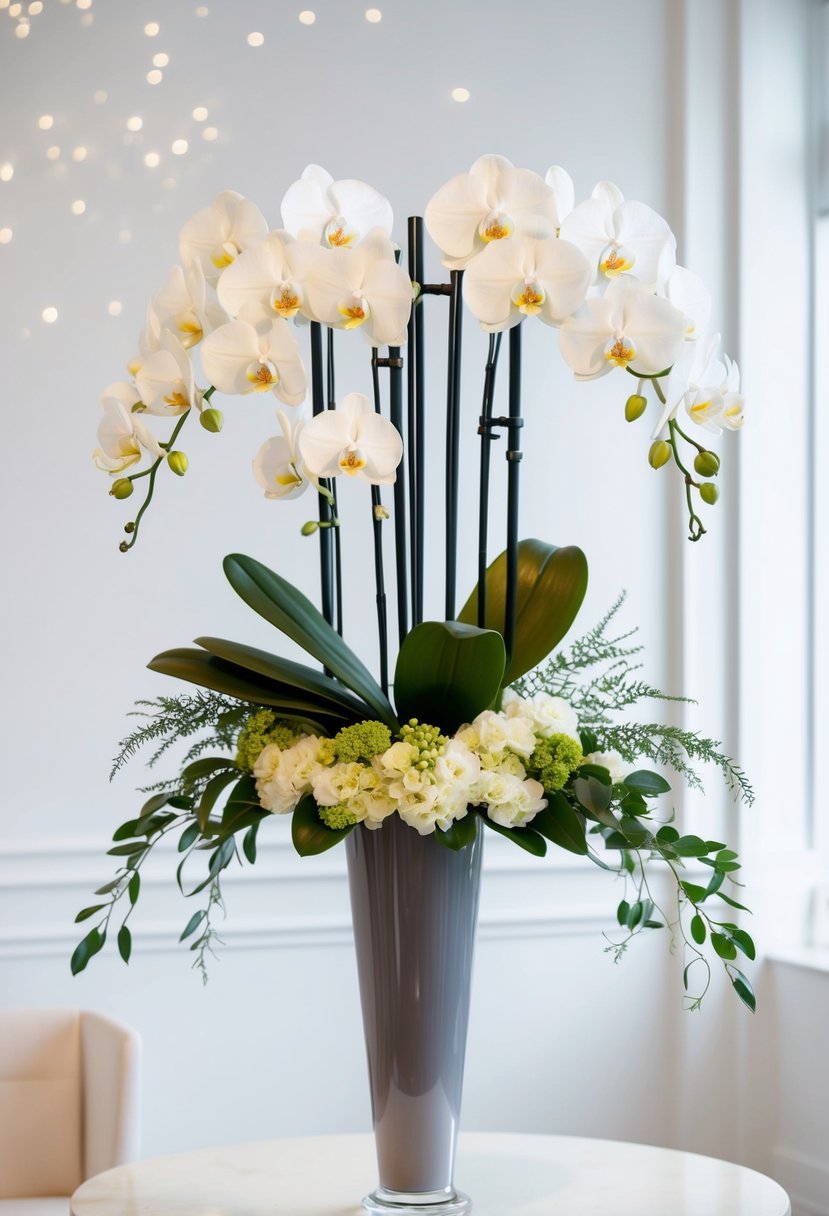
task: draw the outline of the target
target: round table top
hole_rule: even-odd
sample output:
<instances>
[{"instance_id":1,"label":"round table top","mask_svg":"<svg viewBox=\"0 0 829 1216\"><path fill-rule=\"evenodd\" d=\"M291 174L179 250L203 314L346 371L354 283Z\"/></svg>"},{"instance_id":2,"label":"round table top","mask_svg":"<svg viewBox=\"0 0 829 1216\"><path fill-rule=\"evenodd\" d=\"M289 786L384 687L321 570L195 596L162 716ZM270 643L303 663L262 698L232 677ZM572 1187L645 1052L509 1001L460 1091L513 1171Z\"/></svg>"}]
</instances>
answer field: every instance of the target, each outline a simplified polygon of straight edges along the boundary
<instances>
[{"instance_id":1,"label":"round table top","mask_svg":"<svg viewBox=\"0 0 829 1216\"><path fill-rule=\"evenodd\" d=\"M754 1171L712 1158L643 1145L556 1136L470 1133L460 1136L455 1174L456 1185L473 1199L473 1216L670 1216L790 1216L789 1198L778 1184ZM208 1149L144 1161L110 1170L82 1184L71 1200L71 1214L79 1216L361 1216L361 1198L377 1184L373 1137L368 1135L288 1139Z\"/></svg>"}]
</instances>

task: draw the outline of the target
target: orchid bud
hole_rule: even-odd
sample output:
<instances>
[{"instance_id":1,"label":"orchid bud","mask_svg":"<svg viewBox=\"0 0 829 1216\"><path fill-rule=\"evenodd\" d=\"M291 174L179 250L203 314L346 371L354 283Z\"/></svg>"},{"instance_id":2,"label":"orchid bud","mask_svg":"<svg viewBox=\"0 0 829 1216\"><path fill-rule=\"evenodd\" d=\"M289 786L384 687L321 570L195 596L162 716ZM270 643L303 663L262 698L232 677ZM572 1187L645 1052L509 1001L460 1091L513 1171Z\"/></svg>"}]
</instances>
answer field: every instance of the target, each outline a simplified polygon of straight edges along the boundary
<instances>
[{"instance_id":1,"label":"orchid bud","mask_svg":"<svg viewBox=\"0 0 829 1216\"><path fill-rule=\"evenodd\" d=\"M641 394L632 394L627 400L625 406L625 417L628 422L632 422L638 419L645 411L647 407L647 400L645 396Z\"/></svg>"},{"instance_id":2,"label":"orchid bud","mask_svg":"<svg viewBox=\"0 0 829 1216\"><path fill-rule=\"evenodd\" d=\"M183 476L187 470L189 462L185 453L177 450L168 454L167 458L167 462L172 472L179 476Z\"/></svg>"},{"instance_id":3,"label":"orchid bud","mask_svg":"<svg viewBox=\"0 0 829 1216\"><path fill-rule=\"evenodd\" d=\"M314 534L319 530L319 522L311 519L301 526L301 534L304 536L310 536Z\"/></svg>"},{"instance_id":4,"label":"orchid bud","mask_svg":"<svg viewBox=\"0 0 829 1216\"><path fill-rule=\"evenodd\" d=\"M649 462L652 468L657 469L661 467L671 459L672 451L670 444L664 440L657 440L651 445L648 456Z\"/></svg>"},{"instance_id":5,"label":"orchid bud","mask_svg":"<svg viewBox=\"0 0 829 1216\"><path fill-rule=\"evenodd\" d=\"M200 415L200 422L203 428L212 433L217 433L221 431L223 425L224 417L222 411L211 407L202 411Z\"/></svg>"},{"instance_id":6,"label":"orchid bud","mask_svg":"<svg viewBox=\"0 0 829 1216\"><path fill-rule=\"evenodd\" d=\"M388 511L382 504L378 504L373 507L373 512L375 520L380 521L388 520L390 516Z\"/></svg>"},{"instance_id":7,"label":"orchid bud","mask_svg":"<svg viewBox=\"0 0 829 1216\"><path fill-rule=\"evenodd\" d=\"M700 495L703 501L709 505L714 505L717 501L719 497L719 490L718 486L711 482L704 482L699 488Z\"/></svg>"},{"instance_id":8,"label":"orchid bud","mask_svg":"<svg viewBox=\"0 0 829 1216\"><path fill-rule=\"evenodd\" d=\"M694 460L694 469L700 476L707 477L713 477L718 473L720 466L720 460L714 452L705 450L699 453Z\"/></svg>"},{"instance_id":9,"label":"orchid bud","mask_svg":"<svg viewBox=\"0 0 829 1216\"><path fill-rule=\"evenodd\" d=\"M132 481L128 478L119 478L112 483L109 494L115 498L121 500L128 498L133 493L134 489Z\"/></svg>"}]
</instances>

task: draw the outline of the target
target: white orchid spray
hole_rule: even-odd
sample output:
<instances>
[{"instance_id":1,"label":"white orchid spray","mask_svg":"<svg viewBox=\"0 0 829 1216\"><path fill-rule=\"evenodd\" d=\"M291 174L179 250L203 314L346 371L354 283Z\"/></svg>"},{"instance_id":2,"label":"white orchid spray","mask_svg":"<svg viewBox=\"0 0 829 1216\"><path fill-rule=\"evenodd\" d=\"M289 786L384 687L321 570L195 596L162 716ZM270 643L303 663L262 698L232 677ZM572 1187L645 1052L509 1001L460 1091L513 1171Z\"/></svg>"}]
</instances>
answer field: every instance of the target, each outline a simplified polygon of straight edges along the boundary
<instances>
[{"instance_id":1,"label":"white orchid spray","mask_svg":"<svg viewBox=\"0 0 829 1216\"><path fill-rule=\"evenodd\" d=\"M669 275L675 263L675 239L666 221L647 205L636 201L626 201L617 186L609 182L599 182L590 198L576 205L562 221L561 236L581 248L591 264L595 283L603 286L623 274L630 274L652 291Z\"/></svg>"},{"instance_id":2,"label":"white orchid spray","mask_svg":"<svg viewBox=\"0 0 829 1216\"><path fill-rule=\"evenodd\" d=\"M200 262L195 261L185 270L180 265L172 268L162 289L154 296L150 306L153 325L171 331L185 349L190 349L201 341L205 335L227 320L225 312L209 295L209 288Z\"/></svg>"},{"instance_id":3,"label":"white orchid spray","mask_svg":"<svg viewBox=\"0 0 829 1216\"><path fill-rule=\"evenodd\" d=\"M123 473L128 468L142 459L145 452L161 458L164 454L152 432L147 428L133 408L140 405L140 396L134 385L121 381L110 385L101 393L101 405L105 414L98 427L97 437L100 445L93 453L93 458L98 468L112 475Z\"/></svg>"},{"instance_id":4,"label":"white orchid spray","mask_svg":"<svg viewBox=\"0 0 829 1216\"><path fill-rule=\"evenodd\" d=\"M286 320L292 320L301 315L304 299L301 271L295 253L295 239L285 230L274 230L260 243L245 250L221 275L217 285L218 301L230 318L236 318L245 306L256 305Z\"/></svg>"},{"instance_id":5,"label":"white orchid spray","mask_svg":"<svg viewBox=\"0 0 829 1216\"><path fill-rule=\"evenodd\" d=\"M180 234L179 246L181 261L188 268L195 262L199 263L208 282L214 285L223 269L229 265L246 249L260 242L268 234L268 225L262 213L254 203L235 192L227 190L220 193L211 206L198 212L186 222Z\"/></svg>"},{"instance_id":6,"label":"white orchid spray","mask_svg":"<svg viewBox=\"0 0 829 1216\"><path fill-rule=\"evenodd\" d=\"M296 406L304 400L307 390L307 380L296 339L287 321L254 305L245 305L236 319L219 327L203 341L200 352L203 370L217 390L232 395L271 392L287 405Z\"/></svg>"},{"instance_id":7,"label":"white orchid spray","mask_svg":"<svg viewBox=\"0 0 829 1216\"><path fill-rule=\"evenodd\" d=\"M322 167L311 163L304 171L301 178L290 186L282 201L281 212L285 229L300 241L323 245L327 248L349 248L359 244L373 229L380 229L387 237L392 234L393 214L389 201L368 184L352 179L337 181Z\"/></svg>"}]
</instances>

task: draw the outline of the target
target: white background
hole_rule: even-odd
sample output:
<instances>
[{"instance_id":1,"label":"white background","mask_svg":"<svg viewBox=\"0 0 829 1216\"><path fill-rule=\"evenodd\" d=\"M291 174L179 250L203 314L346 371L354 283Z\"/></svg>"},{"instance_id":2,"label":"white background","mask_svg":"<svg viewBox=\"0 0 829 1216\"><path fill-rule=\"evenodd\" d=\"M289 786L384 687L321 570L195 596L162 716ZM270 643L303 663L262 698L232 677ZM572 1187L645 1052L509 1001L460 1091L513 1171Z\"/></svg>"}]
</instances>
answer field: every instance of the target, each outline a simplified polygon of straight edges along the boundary
<instances>
[{"instance_id":1,"label":"white background","mask_svg":"<svg viewBox=\"0 0 829 1216\"><path fill-rule=\"evenodd\" d=\"M75 981L68 974L75 912L110 874L104 854L112 829L136 810L140 763L108 785L109 764L134 699L171 690L143 667L152 654L206 632L278 648L271 630L237 602L220 573L221 556L237 549L259 557L315 596L316 549L298 533L311 505L266 503L250 472L251 457L276 425L270 401L228 400L222 435L186 428L181 441L192 463L185 479L163 478L136 550L117 553L128 505L115 503L91 460L101 387L125 374L149 297L176 259L180 225L224 187L252 196L276 227L280 197L308 162L371 182L393 201L398 240L439 184L489 150L542 172L553 162L569 168L581 197L602 177L657 208L676 228L682 259L710 281L726 347L742 358L752 431L723 443L723 496L700 546L686 544L679 483L647 467L648 421L630 427L621 416L629 377L576 386L559 359L553 332L526 326L523 533L586 549L592 581L580 622L591 624L623 587L630 593L623 622L641 625L647 676L702 700L687 721L737 747L760 787L759 809L741 821L719 794L677 808L687 821L752 846L793 784L739 713L738 679L756 722L774 692L758 656L770 646L791 717L805 700L802 663L786 654L805 637L803 502L767 489L767 461L782 439L770 422L779 332L801 331L803 233L750 206L773 159L796 221L806 166L802 80L811 4L632 1L621 10L610 0L448 3L387 0L375 25L352 0L318 2L314 26L299 24L296 5L215 0L201 18L192 3L95 3L88 13L49 0L23 40L0 11L1 160L16 171L0 188L0 224L15 234L0 250L0 400L3 404L3 798L0 813L0 999L5 1004L73 1004L103 1008L137 1026L145 1041L143 1149L148 1154L247 1138L366 1128L369 1114L342 856L297 860L282 822L269 824L257 869L228 881L227 943L204 991L176 939L192 909L173 893L171 856L152 869L136 920L136 951L129 970L108 952ZM489 849L470 1032L464 1126L632 1138L740 1159L777 1174L798 1194L801 1213L828 1213L826 1080L807 1045L829 1000L824 972L768 963L759 976L761 1011L753 1023L718 980L700 1015L681 1014L680 964L659 937L639 942L618 968L602 950L621 892L608 877L565 857L536 862L497 842ZM373 665L365 495L345 487L348 637ZM485 338L466 320L464 497L471 492ZM784 619L764 557L759 494L793 563ZM338 339L339 390L369 391L368 347L358 333ZM429 416L439 428L444 377L439 301L431 301ZM788 378L795 472L806 455L806 376ZM758 897L799 932L801 911L767 880L764 858L757 860ZM764 255L775 241L779 302L774 318L758 315ZM436 458L429 509L438 563L442 470ZM769 625L761 632L744 587L757 570ZM474 580L474 536L466 531L460 594ZM156 52L171 57L160 85L145 81ZM750 118L762 106L777 119L774 137ZM789 813L795 837L804 794L796 788ZM443 592L433 581L428 609L439 615ZM130 114L144 118L140 134L126 134ZM190 141L185 157L171 155L174 138ZM247 46L249 31L265 33L263 47ZM450 98L457 85L471 91L464 105ZM55 325L41 322L44 307L59 309ZM190 118L197 105L209 108L206 124ZM144 167L145 152L159 152L159 168Z\"/></svg>"}]
</instances>

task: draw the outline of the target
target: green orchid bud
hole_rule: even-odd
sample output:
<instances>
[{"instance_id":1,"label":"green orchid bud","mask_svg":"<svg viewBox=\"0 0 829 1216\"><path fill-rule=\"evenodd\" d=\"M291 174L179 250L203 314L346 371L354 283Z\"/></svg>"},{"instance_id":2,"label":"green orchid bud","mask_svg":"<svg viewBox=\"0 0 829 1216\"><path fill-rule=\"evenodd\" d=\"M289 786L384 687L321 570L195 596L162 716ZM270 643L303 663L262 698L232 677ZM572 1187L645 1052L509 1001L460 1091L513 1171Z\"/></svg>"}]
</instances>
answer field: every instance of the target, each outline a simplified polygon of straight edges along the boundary
<instances>
[{"instance_id":1,"label":"green orchid bud","mask_svg":"<svg viewBox=\"0 0 829 1216\"><path fill-rule=\"evenodd\" d=\"M388 520L390 518L388 510L381 504L374 505L373 512L375 520L380 521Z\"/></svg>"},{"instance_id":2,"label":"green orchid bud","mask_svg":"<svg viewBox=\"0 0 829 1216\"><path fill-rule=\"evenodd\" d=\"M304 536L309 536L313 535L319 530L319 522L311 519L301 526L301 534Z\"/></svg>"},{"instance_id":3,"label":"green orchid bud","mask_svg":"<svg viewBox=\"0 0 829 1216\"><path fill-rule=\"evenodd\" d=\"M694 469L700 476L707 477L713 477L718 473L720 466L720 461L718 457L714 452L705 450L699 453L694 460Z\"/></svg>"},{"instance_id":4,"label":"green orchid bud","mask_svg":"<svg viewBox=\"0 0 829 1216\"><path fill-rule=\"evenodd\" d=\"M128 498L134 491L134 487L132 481L128 478L119 478L112 483L109 494L115 498L121 500Z\"/></svg>"},{"instance_id":5,"label":"green orchid bud","mask_svg":"<svg viewBox=\"0 0 829 1216\"><path fill-rule=\"evenodd\" d=\"M189 462L185 453L177 450L167 454L167 462L172 472L179 476L183 476L187 470Z\"/></svg>"},{"instance_id":6,"label":"green orchid bud","mask_svg":"<svg viewBox=\"0 0 829 1216\"><path fill-rule=\"evenodd\" d=\"M671 459L672 451L670 444L664 440L657 440L650 447L648 458L650 464L652 468L657 469L661 467Z\"/></svg>"},{"instance_id":7,"label":"green orchid bud","mask_svg":"<svg viewBox=\"0 0 829 1216\"><path fill-rule=\"evenodd\" d=\"M628 422L632 422L638 419L645 411L647 407L647 399L644 395L638 394L632 394L627 400L625 406L625 417Z\"/></svg>"},{"instance_id":8,"label":"green orchid bud","mask_svg":"<svg viewBox=\"0 0 829 1216\"><path fill-rule=\"evenodd\" d=\"M122 541L119 545L119 550L121 553L125 553L129 551L129 545L126 541Z\"/></svg>"},{"instance_id":9,"label":"green orchid bud","mask_svg":"<svg viewBox=\"0 0 829 1216\"><path fill-rule=\"evenodd\" d=\"M714 505L717 501L719 497L719 490L718 486L711 482L704 482L699 488L699 492L702 499L707 505Z\"/></svg>"},{"instance_id":10,"label":"green orchid bud","mask_svg":"<svg viewBox=\"0 0 829 1216\"><path fill-rule=\"evenodd\" d=\"M211 407L202 411L200 415L200 422L203 428L212 433L217 433L221 431L223 424L224 416L221 410Z\"/></svg>"}]
</instances>

